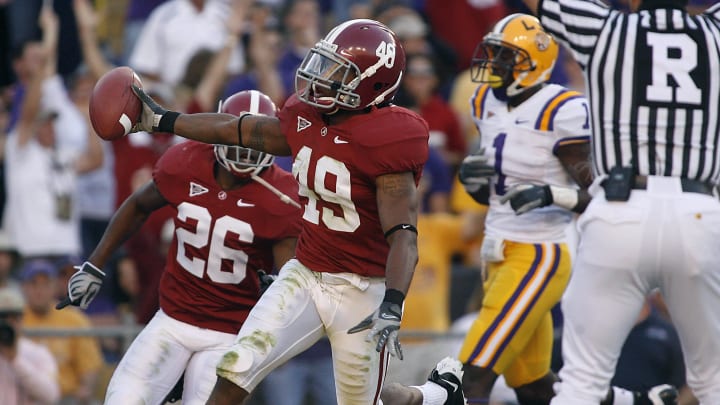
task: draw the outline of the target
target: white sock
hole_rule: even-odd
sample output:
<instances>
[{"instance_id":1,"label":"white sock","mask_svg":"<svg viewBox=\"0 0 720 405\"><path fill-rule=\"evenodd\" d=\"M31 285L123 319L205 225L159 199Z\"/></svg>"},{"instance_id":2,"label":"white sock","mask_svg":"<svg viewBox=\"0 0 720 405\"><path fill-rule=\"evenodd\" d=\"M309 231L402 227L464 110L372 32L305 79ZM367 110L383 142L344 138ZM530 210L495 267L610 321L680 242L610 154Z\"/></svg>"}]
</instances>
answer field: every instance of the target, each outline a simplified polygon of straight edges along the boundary
<instances>
[{"instance_id":1,"label":"white sock","mask_svg":"<svg viewBox=\"0 0 720 405\"><path fill-rule=\"evenodd\" d=\"M443 405L447 399L447 392L444 388L433 382L429 381L421 386L410 386L413 388L420 390L423 396L423 400L422 405Z\"/></svg>"},{"instance_id":2,"label":"white sock","mask_svg":"<svg viewBox=\"0 0 720 405\"><path fill-rule=\"evenodd\" d=\"M617 387L613 386L611 388L614 394L614 398L613 405L633 405L635 397L633 392Z\"/></svg>"}]
</instances>

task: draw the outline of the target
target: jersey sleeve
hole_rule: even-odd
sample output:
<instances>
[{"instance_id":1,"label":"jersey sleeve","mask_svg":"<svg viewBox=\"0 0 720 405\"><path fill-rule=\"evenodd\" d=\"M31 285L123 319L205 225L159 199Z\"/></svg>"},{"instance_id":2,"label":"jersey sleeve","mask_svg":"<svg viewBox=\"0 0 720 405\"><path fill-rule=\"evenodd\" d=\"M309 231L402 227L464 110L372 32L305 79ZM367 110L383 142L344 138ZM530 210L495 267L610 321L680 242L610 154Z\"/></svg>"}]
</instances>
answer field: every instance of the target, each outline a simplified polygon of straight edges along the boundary
<instances>
[{"instance_id":1,"label":"jersey sleeve","mask_svg":"<svg viewBox=\"0 0 720 405\"><path fill-rule=\"evenodd\" d=\"M583 69L587 66L590 56L606 22L612 16L620 13L612 10L600 0L542 0L538 8L539 19L546 30L568 49L572 51L574 57Z\"/></svg>"},{"instance_id":2,"label":"jersey sleeve","mask_svg":"<svg viewBox=\"0 0 720 405\"><path fill-rule=\"evenodd\" d=\"M589 109L587 105L587 100L581 96L580 97L572 98L560 108L558 110L553 120L554 134L556 141L553 147L553 153L556 154L557 148L562 146L579 143L586 143L590 142L591 131L590 124Z\"/></svg>"},{"instance_id":3,"label":"jersey sleeve","mask_svg":"<svg viewBox=\"0 0 720 405\"><path fill-rule=\"evenodd\" d=\"M390 173L413 172L417 181L422 173L423 168L428 158L429 150L429 132L427 123L418 116L410 114L388 114L373 124L377 126L372 130L386 134L381 141L371 142L365 145L364 159L365 163L365 172L373 178Z\"/></svg>"}]
</instances>

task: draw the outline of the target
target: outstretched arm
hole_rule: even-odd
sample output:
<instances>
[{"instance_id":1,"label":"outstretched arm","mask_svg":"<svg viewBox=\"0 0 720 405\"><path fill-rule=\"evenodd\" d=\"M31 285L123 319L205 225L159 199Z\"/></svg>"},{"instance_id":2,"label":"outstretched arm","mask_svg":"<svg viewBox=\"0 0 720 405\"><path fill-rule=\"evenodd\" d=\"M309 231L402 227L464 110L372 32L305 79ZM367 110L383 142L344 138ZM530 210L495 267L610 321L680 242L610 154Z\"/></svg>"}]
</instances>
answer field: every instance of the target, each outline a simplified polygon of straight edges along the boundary
<instances>
[{"instance_id":1,"label":"outstretched arm","mask_svg":"<svg viewBox=\"0 0 720 405\"><path fill-rule=\"evenodd\" d=\"M285 156L290 155L291 151L280 125L280 120L274 117L246 114L237 117L231 114L215 113L183 114L167 110L159 105L140 88L133 86L134 91L143 103L143 109L141 120L134 126L133 131L156 131L173 133L182 137L212 144L238 145L262 151L278 156Z\"/></svg>"}]
</instances>

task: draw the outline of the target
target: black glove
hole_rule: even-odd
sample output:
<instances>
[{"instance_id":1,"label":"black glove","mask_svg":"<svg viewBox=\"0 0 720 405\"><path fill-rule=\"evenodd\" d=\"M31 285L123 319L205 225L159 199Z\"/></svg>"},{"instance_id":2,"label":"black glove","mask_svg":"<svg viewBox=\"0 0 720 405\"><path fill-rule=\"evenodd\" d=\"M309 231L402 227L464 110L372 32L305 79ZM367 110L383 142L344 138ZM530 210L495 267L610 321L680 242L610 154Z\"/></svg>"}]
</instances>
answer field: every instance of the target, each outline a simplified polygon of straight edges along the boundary
<instances>
[{"instance_id":1,"label":"black glove","mask_svg":"<svg viewBox=\"0 0 720 405\"><path fill-rule=\"evenodd\" d=\"M504 204L509 201L512 208L518 216L519 215L539 207L544 207L553 204L554 200L552 191L549 185L542 186L526 184L519 184L512 187L500 198L500 202Z\"/></svg>"},{"instance_id":2,"label":"black glove","mask_svg":"<svg viewBox=\"0 0 720 405\"><path fill-rule=\"evenodd\" d=\"M78 306L83 309L86 309L98 293L102 285L106 273L87 261L80 266L73 266L77 270L70 278L68 282L68 296L56 305L56 309L61 309L69 305Z\"/></svg>"},{"instance_id":3,"label":"black glove","mask_svg":"<svg viewBox=\"0 0 720 405\"><path fill-rule=\"evenodd\" d=\"M259 278L260 288L260 295L264 294L265 292L276 279L277 279L277 275L268 274L263 270L259 269L257 272Z\"/></svg>"},{"instance_id":4,"label":"black glove","mask_svg":"<svg viewBox=\"0 0 720 405\"><path fill-rule=\"evenodd\" d=\"M153 132L157 131L161 132L174 133L174 122L180 114L176 112L169 111L161 106L154 100L150 96L145 93L143 89L133 84L132 89L142 103L143 106L140 120L133 126L132 131L136 132L140 131Z\"/></svg>"},{"instance_id":5,"label":"black glove","mask_svg":"<svg viewBox=\"0 0 720 405\"><path fill-rule=\"evenodd\" d=\"M355 333L365 330L370 329L366 339L367 341L376 340L376 351L380 352L387 345L390 354L397 357L402 360L403 356L398 337L398 332L400 327L402 310L400 304L384 300L381 304L378 309L355 326L348 330L349 335Z\"/></svg>"},{"instance_id":6,"label":"black glove","mask_svg":"<svg viewBox=\"0 0 720 405\"><path fill-rule=\"evenodd\" d=\"M496 174L495 168L487 163L489 158L485 153L484 147L466 157L465 157L460 166L458 176L460 181L463 185L468 193L475 193L482 187L488 185L490 178Z\"/></svg>"}]
</instances>

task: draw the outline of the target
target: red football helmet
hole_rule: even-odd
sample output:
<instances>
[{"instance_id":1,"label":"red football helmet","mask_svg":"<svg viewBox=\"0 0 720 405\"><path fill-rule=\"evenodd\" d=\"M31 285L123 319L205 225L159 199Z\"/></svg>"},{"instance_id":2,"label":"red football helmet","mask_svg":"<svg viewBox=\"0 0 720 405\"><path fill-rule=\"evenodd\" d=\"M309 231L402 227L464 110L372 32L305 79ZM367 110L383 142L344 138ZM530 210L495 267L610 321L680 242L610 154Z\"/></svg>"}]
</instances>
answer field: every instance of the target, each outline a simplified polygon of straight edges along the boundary
<instances>
[{"instance_id":1,"label":"red football helmet","mask_svg":"<svg viewBox=\"0 0 720 405\"><path fill-rule=\"evenodd\" d=\"M226 169L241 177L250 177L256 175L265 168L271 166L274 160L274 156L270 154L245 147L216 144L214 150L217 161ZM257 90L247 90L238 92L227 98L224 102L220 101L218 111L238 116L244 112L260 115L276 116L276 106L268 96Z\"/></svg>"},{"instance_id":2,"label":"red football helmet","mask_svg":"<svg viewBox=\"0 0 720 405\"><path fill-rule=\"evenodd\" d=\"M338 109L353 110L360 110L392 99L399 86L405 66L405 57L404 50L393 32L384 25L376 21L367 19L357 19L342 23L333 29L309 51L296 73L296 92L301 100L328 113L332 113Z\"/></svg>"}]
</instances>

